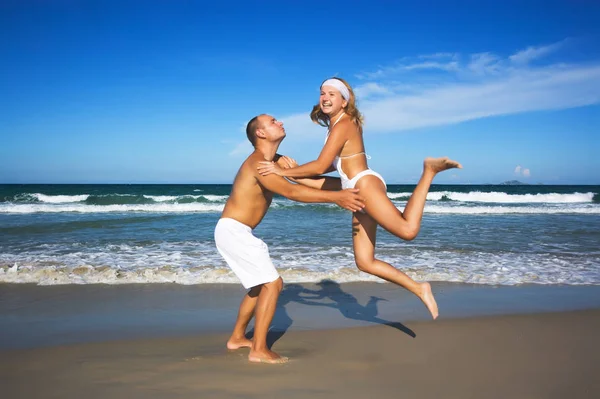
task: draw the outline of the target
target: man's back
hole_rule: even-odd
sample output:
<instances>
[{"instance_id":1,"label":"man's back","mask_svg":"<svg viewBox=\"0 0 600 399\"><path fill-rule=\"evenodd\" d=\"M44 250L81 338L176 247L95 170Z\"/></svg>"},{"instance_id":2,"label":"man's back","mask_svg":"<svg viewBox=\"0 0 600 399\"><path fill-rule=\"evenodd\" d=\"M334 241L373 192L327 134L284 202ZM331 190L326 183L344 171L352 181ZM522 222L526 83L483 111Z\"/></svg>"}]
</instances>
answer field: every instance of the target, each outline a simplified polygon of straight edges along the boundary
<instances>
[{"instance_id":1,"label":"man's back","mask_svg":"<svg viewBox=\"0 0 600 399\"><path fill-rule=\"evenodd\" d=\"M260 222L265 215L272 201L273 193L262 186L257 179L257 163L265 159L261 152L254 151L241 166L234 180L232 190L223 210L222 218L229 218L234 219L254 229Z\"/></svg>"}]
</instances>

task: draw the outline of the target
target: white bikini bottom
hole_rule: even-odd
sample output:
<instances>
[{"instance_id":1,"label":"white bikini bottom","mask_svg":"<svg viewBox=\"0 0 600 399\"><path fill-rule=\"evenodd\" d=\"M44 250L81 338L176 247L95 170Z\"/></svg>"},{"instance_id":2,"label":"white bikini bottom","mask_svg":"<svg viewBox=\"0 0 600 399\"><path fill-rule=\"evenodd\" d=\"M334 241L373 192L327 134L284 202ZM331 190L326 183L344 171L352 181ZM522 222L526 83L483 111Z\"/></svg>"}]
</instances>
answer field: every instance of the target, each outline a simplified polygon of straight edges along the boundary
<instances>
[{"instance_id":1,"label":"white bikini bottom","mask_svg":"<svg viewBox=\"0 0 600 399\"><path fill-rule=\"evenodd\" d=\"M347 189L354 188L357 182L363 177L368 175L372 175L380 179L384 184L387 188L385 181L382 176L378 173L370 169L367 169L360 172L355 176L351 179L347 179L346 175L341 177L342 189Z\"/></svg>"}]
</instances>

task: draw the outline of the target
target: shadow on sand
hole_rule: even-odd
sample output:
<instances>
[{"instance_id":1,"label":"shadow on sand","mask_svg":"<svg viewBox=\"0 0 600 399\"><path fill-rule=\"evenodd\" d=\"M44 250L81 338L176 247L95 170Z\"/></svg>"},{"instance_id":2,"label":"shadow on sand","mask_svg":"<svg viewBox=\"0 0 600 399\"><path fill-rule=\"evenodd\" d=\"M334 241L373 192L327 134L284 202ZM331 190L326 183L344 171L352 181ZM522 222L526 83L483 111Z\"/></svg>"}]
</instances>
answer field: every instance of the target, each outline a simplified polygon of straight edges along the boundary
<instances>
[{"instance_id":1,"label":"shadow on sand","mask_svg":"<svg viewBox=\"0 0 600 399\"><path fill-rule=\"evenodd\" d=\"M267 339L269 348L286 333L293 323L293 322L286 309L287 304L294 302L309 306L316 306L327 307L338 309L343 316L349 319L363 321L390 326L397 329L414 338L417 335L412 330L401 323L388 321L377 317L378 313L377 302L387 300L373 295L365 305L361 305L354 296L342 290L340 283L326 279L316 284L321 289L317 290L308 289L299 284L286 284L279 298L275 315L273 321L273 328L269 331Z\"/></svg>"}]
</instances>

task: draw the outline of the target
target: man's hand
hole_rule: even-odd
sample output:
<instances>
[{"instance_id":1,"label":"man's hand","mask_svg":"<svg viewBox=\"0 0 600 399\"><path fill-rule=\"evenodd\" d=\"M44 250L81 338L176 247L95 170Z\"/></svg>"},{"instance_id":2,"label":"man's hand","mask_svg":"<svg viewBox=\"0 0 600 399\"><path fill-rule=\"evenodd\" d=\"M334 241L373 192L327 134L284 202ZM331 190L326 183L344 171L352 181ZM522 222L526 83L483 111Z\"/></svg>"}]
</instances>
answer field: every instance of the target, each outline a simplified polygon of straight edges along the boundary
<instances>
[{"instance_id":1,"label":"man's hand","mask_svg":"<svg viewBox=\"0 0 600 399\"><path fill-rule=\"evenodd\" d=\"M335 192L336 197L335 202L338 206L351 211L356 212L363 209L365 205L364 200L361 196L358 195L359 189L346 189L341 191Z\"/></svg>"},{"instance_id":2,"label":"man's hand","mask_svg":"<svg viewBox=\"0 0 600 399\"><path fill-rule=\"evenodd\" d=\"M259 161L259 165L257 168L259 174L263 176L266 176L270 174L276 174L280 176L283 176L283 171L281 167L280 167L275 163L271 161L261 161L260 163Z\"/></svg>"}]
</instances>

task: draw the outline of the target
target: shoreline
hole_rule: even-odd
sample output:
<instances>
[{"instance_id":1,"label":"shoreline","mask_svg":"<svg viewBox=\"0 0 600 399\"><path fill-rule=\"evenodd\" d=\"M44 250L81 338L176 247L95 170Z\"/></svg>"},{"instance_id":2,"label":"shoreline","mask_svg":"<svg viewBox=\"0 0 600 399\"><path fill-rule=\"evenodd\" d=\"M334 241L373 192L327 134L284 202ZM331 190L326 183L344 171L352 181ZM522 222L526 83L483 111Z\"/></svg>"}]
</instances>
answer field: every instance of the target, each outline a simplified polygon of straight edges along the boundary
<instances>
[{"instance_id":1,"label":"shoreline","mask_svg":"<svg viewBox=\"0 0 600 399\"><path fill-rule=\"evenodd\" d=\"M19 349L130 339L160 338L218 333L226 333L232 328L240 301L246 291L238 284L212 284L188 286L173 284L82 285L39 286L28 284L0 284L0 350ZM272 325L272 330L285 334L296 331L327 330L411 322L431 322L430 316L421 302L409 292L389 283L336 283L325 279L322 283L285 284ZM440 309L440 318L436 321L494 316L562 312L600 308L600 286L548 286L542 285L496 286L433 282L432 287Z\"/></svg>"}]
</instances>

